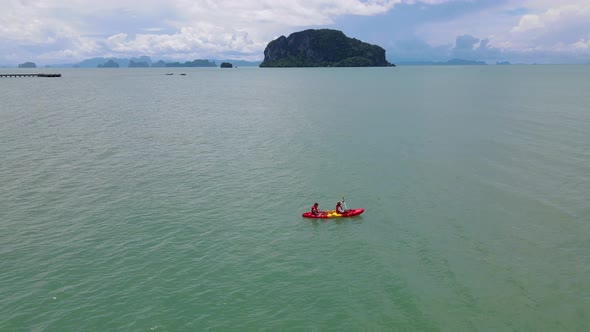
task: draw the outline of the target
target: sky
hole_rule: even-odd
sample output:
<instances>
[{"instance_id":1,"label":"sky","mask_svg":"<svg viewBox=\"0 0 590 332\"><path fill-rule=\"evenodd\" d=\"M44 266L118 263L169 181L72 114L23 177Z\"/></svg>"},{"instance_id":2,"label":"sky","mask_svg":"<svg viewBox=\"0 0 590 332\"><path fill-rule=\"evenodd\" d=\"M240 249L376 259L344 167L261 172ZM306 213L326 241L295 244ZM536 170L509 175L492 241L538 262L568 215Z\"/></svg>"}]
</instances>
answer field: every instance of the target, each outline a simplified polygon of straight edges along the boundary
<instances>
[{"instance_id":1,"label":"sky","mask_svg":"<svg viewBox=\"0 0 590 332\"><path fill-rule=\"evenodd\" d=\"M343 31L346 35L385 48L387 59L394 63L410 61L444 61L455 58L490 62L507 61L514 63L590 63L590 0L290 0L4 0L0 1L0 65L11 65L31 61L38 65L75 63L94 57L132 58L147 55L153 60L182 61L197 59L235 59L262 61L266 44L280 36L307 29L329 28Z\"/></svg>"}]
</instances>

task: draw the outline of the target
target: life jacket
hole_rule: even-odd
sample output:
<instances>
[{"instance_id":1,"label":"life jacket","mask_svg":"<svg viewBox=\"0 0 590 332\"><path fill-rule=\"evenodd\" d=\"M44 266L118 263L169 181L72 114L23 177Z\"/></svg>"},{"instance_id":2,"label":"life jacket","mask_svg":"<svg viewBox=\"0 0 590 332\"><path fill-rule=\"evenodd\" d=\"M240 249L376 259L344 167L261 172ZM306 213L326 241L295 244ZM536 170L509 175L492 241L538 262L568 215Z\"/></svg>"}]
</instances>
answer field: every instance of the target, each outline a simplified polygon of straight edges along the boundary
<instances>
[{"instance_id":1,"label":"life jacket","mask_svg":"<svg viewBox=\"0 0 590 332\"><path fill-rule=\"evenodd\" d=\"M319 212L316 206L314 205L312 205L311 208L311 214L316 215L320 214L319 213Z\"/></svg>"},{"instance_id":2,"label":"life jacket","mask_svg":"<svg viewBox=\"0 0 590 332\"><path fill-rule=\"evenodd\" d=\"M344 213L344 209L341 204L339 205L337 204L335 209L337 213L341 214Z\"/></svg>"}]
</instances>

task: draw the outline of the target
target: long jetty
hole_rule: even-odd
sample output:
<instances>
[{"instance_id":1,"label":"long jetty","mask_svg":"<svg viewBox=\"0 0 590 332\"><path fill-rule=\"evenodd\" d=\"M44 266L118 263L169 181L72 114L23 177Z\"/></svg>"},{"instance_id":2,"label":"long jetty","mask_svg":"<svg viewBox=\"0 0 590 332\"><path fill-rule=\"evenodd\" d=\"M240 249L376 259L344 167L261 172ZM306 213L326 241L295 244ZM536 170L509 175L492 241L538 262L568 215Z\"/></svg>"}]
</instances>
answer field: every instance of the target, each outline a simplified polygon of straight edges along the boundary
<instances>
[{"instance_id":1,"label":"long jetty","mask_svg":"<svg viewBox=\"0 0 590 332\"><path fill-rule=\"evenodd\" d=\"M61 74L59 73L48 73L50 74L42 73L20 74L21 73L13 73L11 74L0 74L0 77L61 77Z\"/></svg>"}]
</instances>

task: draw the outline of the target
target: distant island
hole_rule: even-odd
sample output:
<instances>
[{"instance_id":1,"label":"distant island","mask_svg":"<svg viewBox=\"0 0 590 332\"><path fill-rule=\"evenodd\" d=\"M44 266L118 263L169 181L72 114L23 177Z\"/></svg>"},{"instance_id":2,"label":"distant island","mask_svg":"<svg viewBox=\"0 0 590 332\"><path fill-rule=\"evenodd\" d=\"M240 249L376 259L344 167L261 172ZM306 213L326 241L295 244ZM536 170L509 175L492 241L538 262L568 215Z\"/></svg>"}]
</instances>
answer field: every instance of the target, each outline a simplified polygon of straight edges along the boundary
<instances>
[{"instance_id":1,"label":"distant island","mask_svg":"<svg viewBox=\"0 0 590 332\"><path fill-rule=\"evenodd\" d=\"M165 66L168 67L217 67L217 66L214 61L210 62L209 60L197 59L196 60L184 62L184 63L175 62L173 63L166 63Z\"/></svg>"},{"instance_id":2,"label":"distant island","mask_svg":"<svg viewBox=\"0 0 590 332\"><path fill-rule=\"evenodd\" d=\"M162 60L157 61L159 62L152 63L151 67L166 67L166 63Z\"/></svg>"},{"instance_id":3,"label":"distant island","mask_svg":"<svg viewBox=\"0 0 590 332\"><path fill-rule=\"evenodd\" d=\"M37 68L36 64L32 62L24 62L26 63L19 64L18 67L19 68Z\"/></svg>"},{"instance_id":4,"label":"distant island","mask_svg":"<svg viewBox=\"0 0 590 332\"><path fill-rule=\"evenodd\" d=\"M458 65L462 66L469 65L467 66L474 65L487 65L487 63L483 61L470 60L460 59L455 58L447 61L442 62L436 61L412 61L398 62L399 65L404 65L408 66L413 65L413 66L434 65L443 65L458 66Z\"/></svg>"},{"instance_id":5,"label":"distant island","mask_svg":"<svg viewBox=\"0 0 590 332\"><path fill-rule=\"evenodd\" d=\"M226 62L222 62L220 66L220 68L233 68L233 65L230 63Z\"/></svg>"},{"instance_id":6,"label":"distant island","mask_svg":"<svg viewBox=\"0 0 590 332\"><path fill-rule=\"evenodd\" d=\"M132 59L129 63L128 67L131 68L141 68L150 67L148 63L146 62L140 61L136 62L133 60Z\"/></svg>"},{"instance_id":7,"label":"distant island","mask_svg":"<svg viewBox=\"0 0 590 332\"><path fill-rule=\"evenodd\" d=\"M341 31L329 29L310 29L290 34L289 37L282 36L268 44L264 52L264 59L259 67L378 67L395 66L387 61L385 57L385 50L380 46L369 44L353 38L349 38Z\"/></svg>"},{"instance_id":8,"label":"distant island","mask_svg":"<svg viewBox=\"0 0 590 332\"><path fill-rule=\"evenodd\" d=\"M112 60L108 60L107 62L103 64L100 64L96 67L99 68L119 68L119 64Z\"/></svg>"},{"instance_id":9,"label":"distant island","mask_svg":"<svg viewBox=\"0 0 590 332\"><path fill-rule=\"evenodd\" d=\"M258 67L261 61L249 61L233 59L212 60L202 59L197 59L190 61L170 61L162 60L154 61L148 56L139 56L141 57L123 58L109 58L99 57L87 59L77 63L72 63L45 65L45 68L98 68L116 68L113 63L117 64L119 68L135 68L158 67L164 68L167 67L219 67L218 63L227 62L232 63L235 67L239 66L246 67Z\"/></svg>"}]
</instances>

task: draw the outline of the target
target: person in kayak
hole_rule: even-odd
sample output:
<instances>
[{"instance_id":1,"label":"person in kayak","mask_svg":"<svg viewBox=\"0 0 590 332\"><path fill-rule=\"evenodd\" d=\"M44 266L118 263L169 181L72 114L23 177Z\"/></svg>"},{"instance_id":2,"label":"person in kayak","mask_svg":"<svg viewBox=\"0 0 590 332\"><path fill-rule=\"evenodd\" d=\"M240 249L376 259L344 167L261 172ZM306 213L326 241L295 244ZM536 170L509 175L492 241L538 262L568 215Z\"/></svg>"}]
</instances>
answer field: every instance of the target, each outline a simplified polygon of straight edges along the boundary
<instances>
[{"instance_id":1,"label":"person in kayak","mask_svg":"<svg viewBox=\"0 0 590 332\"><path fill-rule=\"evenodd\" d=\"M338 203L337 201L336 207L335 209L338 214L344 214L348 212L347 210L342 207L342 203L339 201Z\"/></svg>"},{"instance_id":2,"label":"person in kayak","mask_svg":"<svg viewBox=\"0 0 590 332\"><path fill-rule=\"evenodd\" d=\"M321 213L318 209L319 204L316 202L311 208L311 209L310 213L314 216L319 216Z\"/></svg>"}]
</instances>

